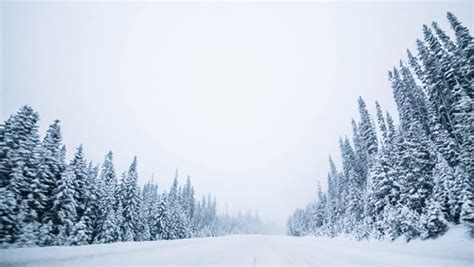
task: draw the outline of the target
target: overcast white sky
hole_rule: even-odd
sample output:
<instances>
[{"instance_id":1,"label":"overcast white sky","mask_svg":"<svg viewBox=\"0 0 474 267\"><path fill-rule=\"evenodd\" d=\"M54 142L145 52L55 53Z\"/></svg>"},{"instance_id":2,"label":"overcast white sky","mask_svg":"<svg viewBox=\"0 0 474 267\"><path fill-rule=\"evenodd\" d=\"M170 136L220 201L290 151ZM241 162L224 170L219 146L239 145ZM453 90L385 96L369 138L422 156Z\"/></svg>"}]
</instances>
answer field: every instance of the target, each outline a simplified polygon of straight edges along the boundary
<instances>
[{"instance_id":1,"label":"overcast white sky","mask_svg":"<svg viewBox=\"0 0 474 267\"><path fill-rule=\"evenodd\" d=\"M221 209L227 203L229 210L258 209L264 219L282 224L293 210L306 204L314 197L317 179L325 184L329 152L339 163L338 137L351 132L350 119L358 116L356 97L363 96L372 111L377 98L385 109L395 110L390 87L386 77L387 71L404 58L406 48L413 48L416 38L422 38L421 25L436 20L448 31L445 15L448 10L453 12L473 31L473 2L369 3L244 3L240 4L158 3L48 3L12 3L2 1L1 6L2 40L0 117L2 121L24 104L30 105L41 114L41 133L56 118L61 120L69 157L80 143L84 144L87 158L100 163L108 150L114 151L116 167L119 173L126 169L134 155L138 155L140 181L144 182L154 173L162 189L169 187L175 168L179 168L182 179L189 173L198 194L212 192L217 198Z\"/></svg>"}]
</instances>

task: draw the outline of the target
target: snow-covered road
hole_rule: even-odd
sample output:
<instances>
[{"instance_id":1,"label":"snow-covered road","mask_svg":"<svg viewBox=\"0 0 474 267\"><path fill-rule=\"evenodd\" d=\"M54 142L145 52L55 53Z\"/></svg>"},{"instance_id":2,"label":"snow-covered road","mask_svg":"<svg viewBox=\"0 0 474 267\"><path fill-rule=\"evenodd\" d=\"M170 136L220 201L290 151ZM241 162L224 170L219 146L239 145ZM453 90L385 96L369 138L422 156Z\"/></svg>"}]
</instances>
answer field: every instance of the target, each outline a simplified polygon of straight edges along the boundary
<instances>
[{"instance_id":1,"label":"snow-covered road","mask_svg":"<svg viewBox=\"0 0 474 267\"><path fill-rule=\"evenodd\" d=\"M399 266L412 265L447 266L474 266L474 241L468 240L463 236L463 231L452 231L438 240L432 241L414 241L407 244L401 240L394 242L359 242L341 239L334 239L310 237L299 237L255 235L239 235L233 236L166 241L132 243L122 243L76 247L25 248L0 250L0 266L76 266L133 265L183 265L187 266L212 265L285 265L289 266L304 265L362 265Z\"/></svg>"}]
</instances>

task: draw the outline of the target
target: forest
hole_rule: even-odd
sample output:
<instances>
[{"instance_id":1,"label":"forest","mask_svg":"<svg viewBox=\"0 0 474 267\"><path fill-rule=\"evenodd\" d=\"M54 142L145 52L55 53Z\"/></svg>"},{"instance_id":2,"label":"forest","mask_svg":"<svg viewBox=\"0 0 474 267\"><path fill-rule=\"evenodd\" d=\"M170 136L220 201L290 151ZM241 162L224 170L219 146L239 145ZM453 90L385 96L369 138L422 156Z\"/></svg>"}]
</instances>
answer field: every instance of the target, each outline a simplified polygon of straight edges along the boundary
<instances>
[{"instance_id":1,"label":"forest","mask_svg":"<svg viewBox=\"0 0 474 267\"><path fill-rule=\"evenodd\" d=\"M122 173L119 180L114 167L112 151L107 153L102 164L96 165L85 158L83 146L77 148L71 161L66 163L66 148L62 140L60 123L57 119L49 127L43 139L40 141L38 126L39 115L30 106L24 106L0 126L0 247L24 247L97 244L124 241L143 241L162 240L261 232L261 224L258 214L254 215L249 212L235 215L223 214L218 216L216 208L216 199L209 194L201 199L196 199L189 175L184 186L179 185L177 169L171 189L161 192L153 178L140 187L137 169L137 157L134 158L128 170Z\"/></svg>"},{"instance_id":2,"label":"forest","mask_svg":"<svg viewBox=\"0 0 474 267\"><path fill-rule=\"evenodd\" d=\"M287 233L295 236L310 235L325 236L350 235L360 240L369 238L394 240L401 237L407 240L435 238L446 233L451 225L463 224L474 237L474 185L473 181L474 167L474 133L473 108L474 86L474 41L467 28L449 11L446 16L454 34L453 39L434 21L431 26L423 25L423 40L416 40L416 55L407 50L408 63L402 61L388 73L398 113L399 124L395 124L391 114L384 111L376 101L375 123L362 97L358 99L359 121L352 120L352 139L346 136L339 139L342 168L338 170L330 156L327 180L327 190L323 191L318 183L316 199L301 209L297 209L287 221Z\"/></svg>"}]
</instances>

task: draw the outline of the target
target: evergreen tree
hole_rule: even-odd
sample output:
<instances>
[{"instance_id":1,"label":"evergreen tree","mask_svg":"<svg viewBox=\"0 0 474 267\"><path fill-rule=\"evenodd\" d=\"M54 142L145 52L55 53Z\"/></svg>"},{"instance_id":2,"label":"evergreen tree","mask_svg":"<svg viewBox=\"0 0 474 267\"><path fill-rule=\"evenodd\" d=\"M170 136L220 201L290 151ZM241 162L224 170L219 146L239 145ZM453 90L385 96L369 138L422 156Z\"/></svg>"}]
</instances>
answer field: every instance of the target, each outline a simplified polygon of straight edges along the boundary
<instances>
[{"instance_id":1,"label":"evergreen tree","mask_svg":"<svg viewBox=\"0 0 474 267\"><path fill-rule=\"evenodd\" d=\"M448 230L447 222L443 215L440 204L436 199L432 198L429 205L428 204L426 215L424 213L422 216L423 229L422 230L421 237L425 239L430 238L434 238L443 234Z\"/></svg>"},{"instance_id":2,"label":"evergreen tree","mask_svg":"<svg viewBox=\"0 0 474 267\"><path fill-rule=\"evenodd\" d=\"M97 181L97 194L96 192L97 200L97 205L94 207L97 209L96 218L96 233L94 237L94 243L107 243L120 240L120 234L116 210L116 201L117 180L113 163L113 155L110 150L105 157L104 162L101 168L100 175Z\"/></svg>"},{"instance_id":3,"label":"evergreen tree","mask_svg":"<svg viewBox=\"0 0 474 267\"><path fill-rule=\"evenodd\" d=\"M469 189L464 189L467 191L464 193L461 211L461 219L464 224L469 228L469 232L472 238L473 236L474 238L474 204L473 197L471 192L467 192L468 190Z\"/></svg>"},{"instance_id":4,"label":"evergreen tree","mask_svg":"<svg viewBox=\"0 0 474 267\"><path fill-rule=\"evenodd\" d=\"M166 197L163 196L159 204L157 212L154 216L153 221L152 227L151 227L150 231L152 238L152 239L157 240L164 239L166 240L171 239L169 225L170 227L170 216L168 210Z\"/></svg>"},{"instance_id":5,"label":"evergreen tree","mask_svg":"<svg viewBox=\"0 0 474 267\"><path fill-rule=\"evenodd\" d=\"M34 210L29 208L27 200L23 200L20 205L19 211L17 215L17 219L16 223L19 230L16 236L15 242L15 246L20 247L31 247L36 246L39 238L39 224L36 219L37 217Z\"/></svg>"},{"instance_id":6,"label":"evergreen tree","mask_svg":"<svg viewBox=\"0 0 474 267\"><path fill-rule=\"evenodd\" d=\"M66 164L64 159L65 149L64 145L62 143L62 136L60 128L59 120L55 120L53 124L50 125L42 142L42 155L43 161L41 174L43 175L43 181L46 188L45 196L48 196L45 202L45 208L40 220L44 226L42 229L41 237L43 241L39 243L42 245L52 245L54 241L53 223L55 219L56 215L53 209L54 205L54 197L52 197L58 183L62 178L62 174L66 168Z\"/></svg>"},{"instance_id":7,"label":"evergreen tree","mask_svg":"<svg viewBox=\"0 0 474 267\"><path fill-rule=\"evenodd\" d=\"M123 207L123 236L124 241L139 241L140 212L139 212L141 203L140 192L138 185L137 164L137 160L135 156L132 163L127 173L123 175L122 188L122 194L121 199Z\"/></svg>"},{"instance_id":8,"label":"evergreen tree","mask_svg":"<svg viewBox=\"0 0 474 267\"><path fill-rule=\"evenodd\" d=\"M16 212L17 205L15 195L9 188L5 187L0 187L0 246L7 246L14 241L18 231L18 225L16 224L17 210Z\"/></svg>"},{"instance_id":9,"label":"evergreen tree","mask_svg":"<svg viewBox=\"0 0 474 267\"><path fill-rule=\"evenodd\" d=\"M0 240L21 244L25 242L15 240L20 234L24 236L25 232L25 227L36 228L39 218L43 211L46 199L46 189L41 180L42 176L40 172L42 168L41 151L37 124L39 116L31 107L25 106L20 109L18 113L10 117L5 123L1 131L0 153L2 156L0 159L0 185L4 190L6 195L0 204L0 209L3 214L0 217L0 224L3 228L0 233L6 233L5 237L0 236ZM36 243L36 240L29 241ZM16 203L12 203L14 198ZM14 204L9 207L4 206ZM22 222L23 219L28 221Z\"/></svg>"},{"instance_id":10,"label":"evergreen tree","mask_svg":"<svg viewBox=\"0 0 474 267\"><path fill-rule=\"evenodd\" d=\"M364 183L363 178L359 176L355 170L355 155L351 145L346 137L343 144L343 152L342 156L343 160L343 168L344 168L346 177L348 177L347 214L346 219L345 230L348 232L352 232L355 228L358 223L362 218L363 208L363 193Z\"/></svg>"},{"instance_id":11,"label":"evergreen tree","mask_svg":"<svg viewBox=\"0 0 474 267\"><path fill-rule=\"evenodd\" d=\"M360 133L361 129L357 126L356 122L352 118L351 125L352 123L353 137L354 151L355 155L354 162L354 169L361 178L366 182L368 169L369 165L369 156L367 148L365 143Z\"/></svg>"},{"instance_id":12,"label":"evergreen tree","mask_svg":"<svg viewBox=\"0 0 474 267\"><path fill-rule=\"evenodd\" d=\"M376 108L377 121L382 137L382 144L385 146L389 145L388 144L388 138L387 127L384 116L379 103L377 101L375 102Z\"/></svg>"},{"instance_id":13,"label":"evergreen tree","mask_svg":"<svg viewBox=\"0 0 474 267\"><path fill-rule=\"evenodd\" d=\"M359 112L361 121L359 126L360 130L360 134L366 149L369 157L376 154L377 150L377 142L376 133L370 116L365 103L361 96L358 100L359 108Z\"/></svg>"},{"instance_id":14,"label":"evergreen tree","mask_svg":"<svg viewBox=\"0 0 474 267\"><path fill-rule=\"evenodd\" d=\"M175 175L172 186L171 187L168 196L168 201L170 205L171 206L175 207L174 206L178 205L179 196L178 193L178 187L179 189L178 180L178 169L176 169Z\"/></svg>"},{"instance_id":15,"label":"evergreen tree","mask_svg":"<svg viewBox=\"0 0 474 267\"><path fill-rule=\"evenodd\" d=\"M55 245L63 245L67 244L67 241L71 235L75 224L77 220L77 204L75 196L74 183L74 173L68 166L63 172L59 181L58 179L55 189L52 194L53 202L53 206L51 210L52 214L54 214L51 219L52 223L53 223L52 232L55 237Z\"/></svg>"},{"instance_id":16,"label":"evergreen tree","mask_svg":"<svg viewBox=\"0 0 474 267\"><path fill-rule=\"evenodd\" d=\"M87 226L83 217L73 226L72 232L67 241L68 246L69 245L78 246L83 245L87 245L89 237L87 231Z\"/></svg>"},{"instance_id":17,"label":"evergreen tree","mask_svg":"<svg viewBox=\"0 0 474 267\"><path fill-rule=\"evenodd\" d=\"M158 191L158 186L154 182L152 177L151 181L147 182L144 186L142 192L142 201L143 199L141 215L143 223L142 229L144 233L143 238L149 240L149 239L153 240L153 236L151 232L153 225L153 218L157 211L159 202Z\"/></svg>"},{"instance_id":18,"label":"evergreen tree","mask_svg":"<svg viewBox=\"0 0 474 267\"><path fill-rule=\"evenodd\" d=\"M75 189L74 197L77 204L76 209L77 215L77 219L82 218L86 210L89 197L88 184L89 180L88 173L87 163L84 157L83 148L81 144L76 150L74 157L70 163L70 168L74 175L73 182L74 180L74 191Z\"/></svg>"},{"instance_id":19,"label":"evergreen tree","mask_svg":"<svg viewBox=\"0 0 474 267\"><path fill-rule=\"evenodd\" d=\"M471 82L471 90L469 90L471 99L474 98L474 94L472 91L472 82L474 78L474 45L473 38L470 34L468 28L461 24L458 20L452 13L448 12L447 17L452 29L454 30L456 38L456 43L460 53L465 59L466 63L461 68L465 77Z\"/></svg>"},{"instance_id":20,"label":"evergreen tree","mask_svg":"<svg viewBox=\"0 0 474 267\"><path fill-rule=\"evenodd\" d=\"M100 244L103 243L110 243L115 242L120 240L120 225L118 224L117 217L115 213L115 210L111 207L109 207L106 213L106 215L105 219L103 223L99 229L98 235L95 238L94 243Z\"/></svg>"}]
</instances>

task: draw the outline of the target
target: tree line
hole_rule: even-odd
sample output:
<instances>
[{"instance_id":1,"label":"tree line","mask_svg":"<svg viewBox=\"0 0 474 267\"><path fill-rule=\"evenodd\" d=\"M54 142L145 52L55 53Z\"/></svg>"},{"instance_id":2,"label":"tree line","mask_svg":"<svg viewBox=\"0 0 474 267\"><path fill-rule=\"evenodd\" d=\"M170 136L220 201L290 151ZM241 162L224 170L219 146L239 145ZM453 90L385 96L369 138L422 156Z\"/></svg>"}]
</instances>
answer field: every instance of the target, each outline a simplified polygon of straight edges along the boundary
<instances>
[{"instance_id":1,"label":"tree line","mask_svg":"<svg viewBox=\"0 0 474 267\"><path fill-rule=\"evenodd\" d=\"M71 161L66 163L66 148L63 144L60 123L57 119L49 128L41 141L38 129L39 116L30 106L25 106L0 125L0 247L18 247L97 244L124 241L139 241L162 240L241 233L258 233L261 229L258 215L247 214L243 216L218 215L216 209L216 201L210 194L197 201L189 175L184 186L178 185L178 170L170 190L160 193L153 178L141 187L138 182L137 161L136 156L127 171L123 172L118 179L115 171L112 152L108 152L101 167L86 160L82 144L77 148Z\"/></svg>"},{"instance_id":2,"label":"tree line","mask_svg":"<svg viewBox=\"0 0 474 267\"><path fill-rule=\"evenodd\" d=\"M359 122L352 120L352 141L346 136L339 139L342 164L342 169L338 170L330 156L326 190L324 193L318 183L317 198L304 208L296 210L287 221L287 230L290 235L322 235L331 237L342 234L352 235L358 239L368 238L391 239L402 237L408 241L414 238L435 238L444 234L452 224L465 224L474 237L474 119L474 41L467 28L449 11L446 16L454 33L454 41L434 21L430 27L423 25L423 40L416 40L417 55L407 50L408 64L402 62L388 74L398 112L399 124L395 124L389 111L384 113L376 101L375 124L362 98L358 98Z\"/></svg>"}]
</instances>

